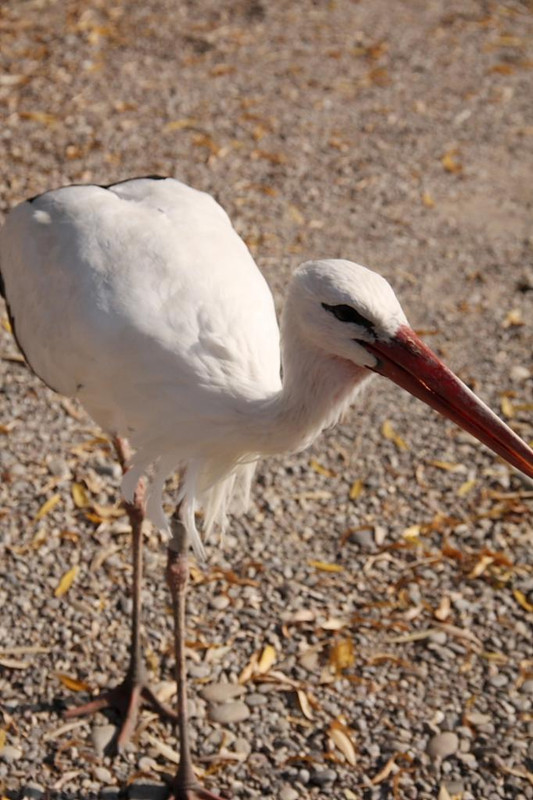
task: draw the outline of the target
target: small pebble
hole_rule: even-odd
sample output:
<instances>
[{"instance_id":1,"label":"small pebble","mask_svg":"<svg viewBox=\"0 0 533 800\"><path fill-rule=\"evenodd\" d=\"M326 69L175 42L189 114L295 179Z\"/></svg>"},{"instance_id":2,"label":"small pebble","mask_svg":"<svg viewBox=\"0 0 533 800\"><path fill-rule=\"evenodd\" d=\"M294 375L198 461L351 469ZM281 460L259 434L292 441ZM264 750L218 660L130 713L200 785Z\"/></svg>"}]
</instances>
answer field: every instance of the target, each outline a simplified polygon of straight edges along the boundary
<instances>
[{"instance_id":1,"label":"small pebble","mask_svg":"<svg viewBox=\"0 0 533 800\"><path fill-rule=\"evenodd\" d=\"M433 736L430 740L427 746L427 752L430 757L434 759L444 759L456 753L459 746L459 739L456 733L448 731L446 731Z\"/></svg>"},{"instance_id":2,"label":"small pebble","mask_svg":"<svg viewBox=\"0 0 533 800\"><path fill-rule=\"evenodd\" d=\"M92 738L93 744L97 753L100 757L104 755L106 749L113 739L118 729L113 725L108 724L108 725L97 726L92 729Z\"/></svg>"},{"instance_id":3,"label":"small pebble","mask_svg":"<svg viewBox=\"0 0 533 800\"><path fill-rule=\"evenodd\" d=\"M279 800L298 800L299 796L299 793L289 785L282 786L279 796Z\"/></svg>"},{"instance_id":4,"label":"small pebble","mask_svg":"<svg viewBox=\"0 0 533 800\"><path fill-rule=\"evenodd\" d=\"M240 696L246 691L243 686L237 684L227 683L214 683L204 687L199 693L202 698L207 701L213 703L222 703Z\"/></svg>"},{"instance_id":5,"label":"small pebble","mask_svg":"<svg viewBox=\"0 0 533 800\"><path fill-rule=\"evenodd\" d=\"M229 702L218 705L214 705L209 708L208 715L211 720L222 724L226 724L240 722L246 720L250 715L250 709L243 701L236 701L234 702Z\"/></svg>"},{"instance_id":6,"label":"small pebble","mask_svg":"<svg viewBox=\"0 0 533 800\"><path fill-rule=\"evenodd\" d=\"M113 778L111 773L106 767L98 766L94 770L94 777L99 781L104 784L108 784L112 782Z\"/></svg>"},{"instance_id":7,"label":"small pebble","mask_svg":"<svg viewBox=\"0 0 533 800\"><path fill-rule=\"evenodd\" d=\"M11 763L18 760L22 757L23 753L21 749L17 747L10 745L4 745L4 747L0 749L0 759L1 759L8 763Z\"/></svg>"}]
</instances>

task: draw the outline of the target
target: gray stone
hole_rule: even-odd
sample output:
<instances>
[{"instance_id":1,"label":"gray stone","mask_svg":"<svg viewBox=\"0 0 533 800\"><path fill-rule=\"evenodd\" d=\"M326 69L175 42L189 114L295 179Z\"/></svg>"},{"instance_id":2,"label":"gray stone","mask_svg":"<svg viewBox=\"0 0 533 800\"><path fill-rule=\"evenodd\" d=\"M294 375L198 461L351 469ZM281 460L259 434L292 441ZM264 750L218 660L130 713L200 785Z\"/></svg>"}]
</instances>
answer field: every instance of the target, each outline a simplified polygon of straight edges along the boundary
<instances>
[{"instance_id":1,"label":"gray stone","mask_svg":"<svg viewBox=\"0 0 533 800\"><path fill-rule=\"evenodd\" d=\"M456 753L459 746L459 739L456 733L448 731L445 731L432 737L428 743L427 748L427 752L430 757L434 759L444 759Z\"/></svg>"},{"instance_id":2,"label":"gray stone","mask_svg":"<svg viewBox=\"0 0 533 800\"><path fill-rule=\"evenodd\" d=\"M250 709L243 701L234 701L210 706L208 713L209 718L213 721L223 724L227 724L239 722L246 720L250 715Z\"/></svg>"}]
</instances>

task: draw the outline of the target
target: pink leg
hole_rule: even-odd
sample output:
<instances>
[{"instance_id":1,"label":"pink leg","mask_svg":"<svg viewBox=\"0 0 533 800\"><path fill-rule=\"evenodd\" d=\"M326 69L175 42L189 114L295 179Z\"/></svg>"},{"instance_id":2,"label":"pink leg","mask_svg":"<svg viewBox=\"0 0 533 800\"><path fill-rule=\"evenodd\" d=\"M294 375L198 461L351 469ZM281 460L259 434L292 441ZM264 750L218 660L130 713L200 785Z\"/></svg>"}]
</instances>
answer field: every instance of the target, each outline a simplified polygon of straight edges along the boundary
<instances>
[{"instance_id":1,"label":"pink leg","mask_svg":"<svg viewBox=\"0 0 533 800\"><path fill-rule=\"evenodd\" d=\"M177 718L175 712L160 702L146 683L145 669L141 653L140 632L142 575L142 526L144 515L145 483L141 480L136 489L133 502L125 504L132 530L133 578L132 592L133 603L131 627L130 663L124 680L117 686L84 705L66 710L65 718L84 716L109 708L113 708L119 711L121 722L116 739L113 743L118 751L122 750L132 736L138 717L140 706L144 704L150 707L162 716L173 720ZM120 463L125 472L129 456L129 447L126 440L116 437L114 443Z\"/></svg>"},{"instance_id":2,"label":"pink leg","mask_svg":"<svg viewBox=\"0 0 533 800\"><path fill-rule=\"evenodd\" d=\"M180 764L176 775L171 785L171 793L168 800L221 800L221 798L205 789L200 785L194 773L190 749L188 725L186 661L185 655L186 609L186 594L189 572L187 553L187 535L179 516L179 507L173 516L172 523L173 540L169 543L166 576L172 598L174 625L175 661L177 688L179 745L180 749Z\"/></svg>"}]
</instances>

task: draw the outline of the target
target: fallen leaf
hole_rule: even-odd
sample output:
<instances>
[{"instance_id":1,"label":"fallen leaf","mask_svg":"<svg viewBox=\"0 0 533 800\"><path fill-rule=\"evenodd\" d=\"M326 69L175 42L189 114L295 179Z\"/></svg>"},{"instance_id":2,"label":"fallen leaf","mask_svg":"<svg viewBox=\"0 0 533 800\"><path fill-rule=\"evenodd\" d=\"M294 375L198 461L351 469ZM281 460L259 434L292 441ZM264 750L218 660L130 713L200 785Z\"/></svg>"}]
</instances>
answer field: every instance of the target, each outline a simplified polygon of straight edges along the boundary
<instances>
[{"instance_id":1,"label":"fallen leaf","mask_svg":"<svg viewBox=\"0 0 533 800\"><path fill-rule=\"evenodd\" d=\"M354 481L350 489L349 494L349 498L352 500L356 500L362 494L364 485L362 479L359 478Z\"/></svg>"},{"instance_id":2,"label":"fallen leaf","mask_svg":"<svg viewBox=\"0 0 533 800\"><path fill-rule=\"evenodd\" d=\"M43 503L36 515L34 519L35 522L39 521L53 509L61 500L60 494L55 494Z\"/></svg>"},{"instance_id":3,"label":"fallen leaf","mask_svg":"<svg viewBox=\"0 0 533 800\"><path fill-rule=\"evenodd\" d=\"M437 460L432 460L428 462L430 465L442 470L454 472L458 471L462 471L463 467L459 464Z\"/></svg>"},{"instance_id":4,"label":"fallen leaf","mask_svg":"<svg viewBox=\"0 0 533 800\"><path fill-rule=\"evenodd\" d=\"M320 571L335 573L339 573L344 571L344 567L338 564L334 563L326 562L315 560L311 560L307 563L311 566Z\"/></svg>"},{"instance_id":5,"label":"fallen leaf","mask_svg":"<svg viewBox=\"0 0 533 800\"><path fill-rule=\"evenodd\" d=\"M198 126L198 121L194 118L181 118L183 119L174 120L167 123L162 127L162 132L166 133L186 129L194 128Z\"/></svg>"},{"instance_id":6,"label":"fallen leaf","mask_svg":"<svg viewBox=\"0 0 533 800\"><path fill-rule=\"evenodd\" d=\"M334 642L330 648L329 655L329 665L338 673L350 668L355 664L355 654L353 640L350 638L343 638Z\"/></svg>"},{"instance_id":7,"label":"fallen leaf","mask_svg":"<svg viewBox=\"0 0 533 800\"><path fill-rule=\"evenodd\" d=\"M3 748L6 743L7 739L7 733L4 729L0 729L0 750Z\"/></svg>"},{"instance_id":8,"label":"fallen leaf","mask_svg":"<svg viewBox=\"0 0 533 800\"><path fill-rule=\"evenodd\" d=\"M458 174L463 171L463 167L461 163L456 160L458 150L454 149L445 153L441 158L441 162L445 170L446 171L453 174Z\"/></svg>"},{"instance_id":9,"label":"fallen leaf","mask_svg":"<svg viewBox=\"0 0 533 800\"><path fill-rule=\"evenodd\" d=\"M311 458L309 462L309 466L317 473L326 477L335 477L336 473L332 470L323 466L315 459Z\"/></svg>"},{"instance_id":10,"label":"fallen leaf","mask_svg":"<svg viewBox=\"0 0 533 800\"><path fill-rule=\"evenodd\" d=\"M66 594L71 587L78 574L79 568L76 564L64 574L60 580L59 583L54 592L54 596L58 598Z\"/></svg>"},{"instance_id":11,"label":"fallen leaf","mask_svg":"<svg viewBox=\"0 0 533 800\"><path fill-rule=\"evenodd\" d=\"M461 485L457 490L457 495L461 497L465 496L475 487L477 483L477 479L470 479L461 484Z\"/></svg>"},{"instance_id":12,"label":"fallen leaf","mask_svg":"<svg viewBox=\"0 0 533 800\"><path fill-rule=\"evenodd\" d=\"M56 115L47 112L37 111L20 111L19 114L20 118L29 120L34 121L47 126L52 127L56 125L58 121L58 119Z\"/></svg>"},{"instance_id":13,"label":"fallen leaf","mask_svg":"<svg viewBox=\"0 0 533 800\"><path fill-rule=\"evenodd\" d=\"M435 204L433 197L429 191L425 191L422 195L422 201L423 205L427 208L434 208Z\"/></svg>"},{"instance_id":14,"label":"fallen leaf","mask_svg":"<svg viewBox=\"0 0 533 800\"><path fill-rule=\"evenodd\" d=\"M335 720L331 725L328 733L330 738L336 747L344 756L346 760L351 766L355 766L356 762L356 750L348 731L347 727Z\"/></svg>"},{"instance_id":15,"label":"fallen leaf","mask_svg":"<svg viewBox=\"0 0 533 800\"><path fill-rule=\"evenodd\" d=\"M525 325L521 310L516 308L509 311L506 316L502 324L503 328L515 327L519 327Z\"/></svg>"},{"instance_id":16,"label":"fallen leaf","mask_svg":"<svg viewBox=\"0 0 533 800\"><path fill-rule=\"evenodd\" d=\"M502 413L506 418L510 419L515 416L515 409L513 404L507 395L502 395L500 402L500 406Z\"/></svg>"},{"instance_id":17,"label":"fallen leaf","mask_svg":"<svg viewBox=\"0 0 533 800\"><path fill-rule=\"evenodd\" d=\"M480 577L491 564L494 563L494 557L490 555L483 555L468 575L468 578L472 579L475 578Z\"/></svg>"},{"instance_id":18,"label":"fallen leaf","mask_svg":"<svg viewBox=\"0 0 533 800\"><path fill-rule=\"evenodd\" d=\"M257 666L257 670L260 674L264 674L268 672L273 665L277 659L277 654L275 648L271 645L266 645L263 650L259 659Z\"/></svg>"},{"instance_id":19,"label":"fallen leaf","mask_svg":"<svg viewBox=\"0 0 533 800\"><path fill-rule=\"evenodd\" d=\"M394 429L390 420L385 420L382 425L381 431L383 436L388 440L392 441L396 446L400 450L408 450L409 448L407 444L404 439L397 434Z\"/></svg>"},{"instance_id":20,"label":"fallen leaf","mask_svg":"<svg viewBox=\"0 0 533 800\"><path fill-rule=\"evenodd\" d=\"M72 691L78 692L83 691L88 691L90 687L88 683L84 681L76 679L66 674L62 673L55 673L55 675L62 684L68 689Z\"/></svg>"},{"instance_id":21,"label":"fallen leaf","mask_svg":"<svg viewBox=\"0 0 533 800\"><path fill-rule=\"evenodd\" d=\"M529 612L533 612L533 604L529 602L527 598L523 592L518 589L514 589L513 594L516 600L522 608Z\"/></svg>"},{"instance_id":22,"label":"fallen leaf","mask_svg":"<svg viewBox=\"0 0 533 800\"><path fill-rule=\"evenodd\" d=\"M374 777L371 782L372 784L376 785L382 782L388 778L395 767L395 763L396 755L390 758L385 765Z\"/></svg>"},{"instance_id":23,"label":"fallen leaf","mask_svg":"<svg viewBox=\"0 0 533 800\"><path fill-rule=\"evenodd\" d=\"M72 496L74 503L77 508L84 508L90 505L90 500L87 492L85 488L82 484L78 483L73 483L71 489Z\"/></svg>"},{"instance_id":24,"label":"fallen leaf","mask_svg":"<svg viewBox=\"0 0 533 800\"><path fill-rule=\"evenodd\" d=\"M301 711L305 718L309 720L313 720L313 715L310 703L308 698L306 694L303 690L299 689L296 692L298 699Z\"/></svg>"}]
</instances>

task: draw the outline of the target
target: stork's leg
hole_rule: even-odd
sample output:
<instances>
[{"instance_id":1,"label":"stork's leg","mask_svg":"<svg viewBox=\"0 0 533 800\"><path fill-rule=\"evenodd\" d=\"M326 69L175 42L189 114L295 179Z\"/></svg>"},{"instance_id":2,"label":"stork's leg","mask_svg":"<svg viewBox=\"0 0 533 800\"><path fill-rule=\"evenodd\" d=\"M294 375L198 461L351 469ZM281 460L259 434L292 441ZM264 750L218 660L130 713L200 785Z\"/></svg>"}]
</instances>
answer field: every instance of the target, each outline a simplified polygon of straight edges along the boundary
<instances>
[{"instance_id":1,"label":"stork's leg","mask_svg":"<svg viewBox=\"0 0 533 800\"><path fill-rule=\"evenodd\" d=\"M142 526L144 518L145 494L145 482L141 479L136 488L133 501L125 504L132 531L132 551L133 571L132 594L133 603L131 623L130 663L124 680L117 686L84 705L67 710L64 716L68 718L88 715L104 709L113 708L119 711L121 722L115 739L112 744L119 751L127 744L134 730L141 704L145 704L162 716L175 720L178 716L169 708L160 702L146 683L145 668L141 652L140 631L142 580L142 549L143 545ZM122 470L126 471L129 454L129 447L126 440L116 437L114 443Z\"/></svg>"},{"instance_id":2,"label":"stork's leg","mask_svg":"<svg viewBox=\"0 0 533 800\"><path fill-rule=\"evenodd\" d=\"M172 518L172 531L173 537L169 545L166 576L172 599L174 624L175 665L177 687L178 723L180 758L179 768L171 786L171 793L168 800L221 800L220 797L203 788L196 779L193 768L190 749L187 698L187 680L185 650L186 616L186 595L189 573L187 553L187 534L179 516L179 508Z\"/></svg>"}]
</instances>

